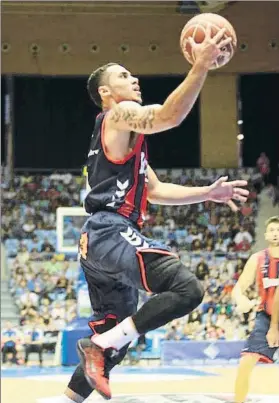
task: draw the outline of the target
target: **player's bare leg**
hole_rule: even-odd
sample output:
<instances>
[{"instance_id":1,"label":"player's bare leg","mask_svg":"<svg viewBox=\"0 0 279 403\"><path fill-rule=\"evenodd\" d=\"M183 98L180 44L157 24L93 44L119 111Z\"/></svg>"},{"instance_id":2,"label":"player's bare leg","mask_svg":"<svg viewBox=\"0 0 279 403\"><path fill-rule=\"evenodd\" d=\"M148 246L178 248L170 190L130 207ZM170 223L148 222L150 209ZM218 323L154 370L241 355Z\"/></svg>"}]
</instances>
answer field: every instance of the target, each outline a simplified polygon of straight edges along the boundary
<instances>
[{"instance_id":1,"label":"player's bare leg","mask_svg":"<svg viewBox=\"0 0 279 403\"><path fill-rule=\"evenodd\" d=\"M247 354L242 357L240 361L240 364L238 369L237 376L235 384L235 395L234 402L237 403L244 403L246 399L249 389L250 380L252 372L260 357L256 354Z\"/></svg>"}]
</instances>

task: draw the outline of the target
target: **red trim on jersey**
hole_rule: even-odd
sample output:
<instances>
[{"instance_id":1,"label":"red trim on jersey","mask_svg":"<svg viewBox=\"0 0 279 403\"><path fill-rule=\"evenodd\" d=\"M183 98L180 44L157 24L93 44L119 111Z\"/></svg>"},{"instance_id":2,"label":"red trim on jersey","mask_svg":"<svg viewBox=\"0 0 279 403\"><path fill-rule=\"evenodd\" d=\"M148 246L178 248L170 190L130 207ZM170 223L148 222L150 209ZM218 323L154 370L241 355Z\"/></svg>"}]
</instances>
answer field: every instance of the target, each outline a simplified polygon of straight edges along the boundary
<instances>
[{"instance_id":1,"label":"red trim on jersey","mask_svg":"<svg viewBox=\"0 0 279 403\"><path fill-rule=\"evenodd\" d=\"M147 192L148 190L147 183L145 183L142 195L140 207L140 215L138 220L137 221L138 226L141 228L143 225L143 217L146 213L147 205Z\"/></svg>"},{"instance_id":2,"label":"red trim on jersey","mask_svg":"<svg viewBox=\"0 0 279 403\"><path fill-rule=\"evenodd\" d=\"M147 215L146 214L147 206L147 199L148 187L147 182L145 182L141 200L140 209L140 215L138 220L137 223L140 228L142 228L143 224L143 216ZM145 141L145 157L148 165L148 154L147 145ZM147 177L147 174L146 175Z\"/></svg>"},{"instance_id":3,"label":"red trim on jersey","mask_svg":"<svg viewBox=\"0 0 279 403\"><path fill-rule=\"evenodd\" d=\"M101 140L102 148L104 152L105 156L109 162L119 165L122 165L127 162L130 158L136 154L138 147L138 145L142 143L143 135L139 135L136 143L132 151L126 155L123 159L116 160L109 156L108 151L105 145L104 139L105 123L106 116L104 116L104 117L101 128Z\"/></svg>"},{"instance_id":4,"label":"red trim on jersey","mask_svg":"<svg viewBox=\"0 0 279 403\"><path fill-rule=\"evenodd\" d=\"M143 135L141 135L140 138L140 142L137 142L137 143L134 149L136 156L134 168L134 182L131 189L128 191L125 197L125 200L121 207L117 210L118 213L128 218L129 218L135 207L135 199L139 176L139 170L141 155L141 147L143 140Z\"/></svg>"},{"instance_id":5,"label":"red trim on jersey","mask_svg":"<svg viewBox=\"0 0 279 403\"><path fill-rule=\"evenodd\" d=\"M142 283L146 291L151 292L153 291L149 288L147 281L146 270L146 269L142 254L143 253L156 253L164 255L166 255L173 256L177 258L179 257L175 254L174 253L158 249L147 248L145 249L137 250L136 253L137 259L138 257L140 271Z\"/></svg>"},{"instance_id":6,"label":"red trim on jersey","mask_svg":"<svg viewBox=\"0 0 279 403\"><path fill-rule=\"evenodd\" d=\"M272 286L264 289L263 278L264 280L262 269L265 262L265 256L266 250L269 255L269 259L268 278L273 279L278 277L277 269L278 259L271 256L267 248L264 250L259 252L258 256L257 279L258 288L261 301L259 305L259 311L265 311L269 315L271 315L273 302L276 286Z\"/></svg>"},{"instance_id":7,"label":"red trim on jersey","mask_svg":"<svg viewBox=\"0 0 279 403\"><path fill-rule=\"evenodd\" d=\"M270 363L274 363L275 362L268 357L264 355L258 353L248 352L243 352L242 351L241 356L250 355L259 357L258 358L258 362Z\"/></svg>"}]
</instances>

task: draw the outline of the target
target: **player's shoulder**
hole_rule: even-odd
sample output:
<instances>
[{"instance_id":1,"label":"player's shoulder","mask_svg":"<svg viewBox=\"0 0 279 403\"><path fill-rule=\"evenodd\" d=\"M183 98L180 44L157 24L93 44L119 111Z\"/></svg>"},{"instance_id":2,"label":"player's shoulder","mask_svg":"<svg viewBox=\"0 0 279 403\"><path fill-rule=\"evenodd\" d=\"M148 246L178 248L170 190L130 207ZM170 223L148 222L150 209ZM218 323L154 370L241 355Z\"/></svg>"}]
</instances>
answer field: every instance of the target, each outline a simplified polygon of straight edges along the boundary
<instances>
[{"instance_id":1,"label":"player's shoulder","mask_svg":"<svg viewBox=\"0 0 279 403\"><path fill-rule=\"evenodd\" d=\"M141 110L146 111L144 110L149 110L149 108L151 108L155 110L159 110L162 106L159 104L145 105L141 105L140 103L133 101L126 100L120 102L116 104L110 109L109 109L107 114L109 115L110 114L111 115L116 112L128 111L129 112L135 112Z\"/></svg>"},{"instance_id":2,"label":"player's shoulder","mask_svg":"<svg viewBox=\"0 0 279 403\"><path fill-rule=\"evenodd\" d=\"M113 106L113 107L108 110L108 114L111 114L115 112L115 111L126 110L137 110L143 107L138 103L133 101L121 101Z\"/></svg>"},{"instance_id":3,"label":"player's shoulder","mask_svg":"<svg viewBox=\"0 0 279 403\"><path fill-rule=\"evenodd\" d=\"M250 256L250 260L255 261L259 261L259 259L260 259L264 256L265 256L266 249L265 249L258 251L254 253Z\"/></svg>"}]
</instances>

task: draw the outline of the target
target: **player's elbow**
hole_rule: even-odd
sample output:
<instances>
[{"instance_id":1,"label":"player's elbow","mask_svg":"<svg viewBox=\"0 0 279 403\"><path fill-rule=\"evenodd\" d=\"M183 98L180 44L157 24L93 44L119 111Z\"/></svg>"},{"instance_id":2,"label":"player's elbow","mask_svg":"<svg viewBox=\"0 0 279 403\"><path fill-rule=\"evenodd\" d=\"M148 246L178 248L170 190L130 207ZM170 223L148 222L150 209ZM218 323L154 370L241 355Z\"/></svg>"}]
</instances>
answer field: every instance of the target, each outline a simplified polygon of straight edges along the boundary
<instances>
[{"instance_id":1,"label":"player's elbow","mask_svg":"<svg viewBox=\"0 0 279 403\"><path fill-rule=\"evenodd\" d=\"M238 298L242 295L242 291L240 285L238 284L236 284L232 290L231 296L234 302L237 302Z\"/></svg>"},{"instance_id":2,"label":"player's elbow","mask_svg":"<svg viewBox=\"0 0 279 403\"><path fill-rule=\"evenodd\" d=\"M178 114L171 112L170 114L169 110L165 109L164 105L157 109L157 120L165 129L166 130L179 126L181 124L185 117Z\"/></svg>"},{"instance_id":3,"label":"player's elbow","mask_svg":"<svg viewBox=\"0 0 279 403\"><path fill-rule=\"evenodd\" d=\"M147 195L147 199L150 204L158 204L158 197L157 197L155 192L153 191L149 191Z\"/></svg>"}]
</instances>

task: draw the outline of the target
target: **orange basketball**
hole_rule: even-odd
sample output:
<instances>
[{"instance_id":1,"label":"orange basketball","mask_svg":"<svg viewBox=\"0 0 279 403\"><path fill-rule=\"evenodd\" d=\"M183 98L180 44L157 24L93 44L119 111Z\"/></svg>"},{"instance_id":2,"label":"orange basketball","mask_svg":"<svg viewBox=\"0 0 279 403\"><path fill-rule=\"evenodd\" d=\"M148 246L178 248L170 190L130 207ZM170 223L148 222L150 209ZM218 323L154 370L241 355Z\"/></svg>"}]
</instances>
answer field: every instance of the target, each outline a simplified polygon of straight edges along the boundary
<instances>
[{"instance_id":1,"label":"orange basketball","mask_svg":"<svg viewBox=\"0 0 279 403\"><path fill-rule=\"evenodd\" d=\"M193 64L195 60L192 52L192 48L189 42L188 38L192 37L196 43L200 43L204 40L207 27L209 23L211 27L211 37L215 36L219 29L227 28L224 35L224 39L229 37L233 38L231 42L225 46L225 48L214 64L210 69L211 70L219 68L225 65L230 61L234 54L236 47L237 43L237 39L235 31L232 25L223 17L217 14L209 13L203 13L196 16L189 20L182 30L180 40L180 46L185 57L187 61L191 64Z\"/></svg>"}]
</instances>

